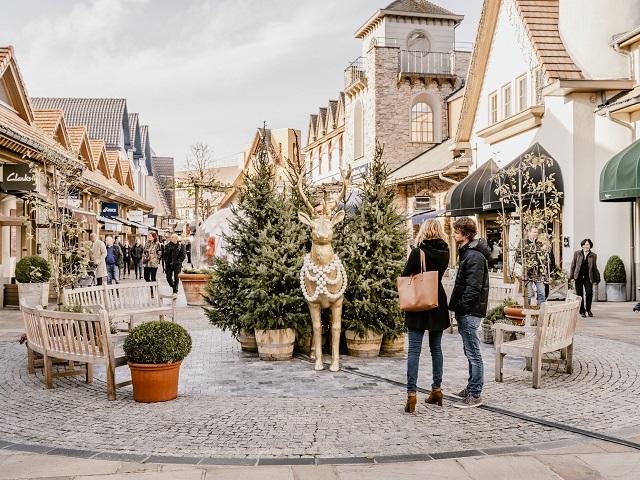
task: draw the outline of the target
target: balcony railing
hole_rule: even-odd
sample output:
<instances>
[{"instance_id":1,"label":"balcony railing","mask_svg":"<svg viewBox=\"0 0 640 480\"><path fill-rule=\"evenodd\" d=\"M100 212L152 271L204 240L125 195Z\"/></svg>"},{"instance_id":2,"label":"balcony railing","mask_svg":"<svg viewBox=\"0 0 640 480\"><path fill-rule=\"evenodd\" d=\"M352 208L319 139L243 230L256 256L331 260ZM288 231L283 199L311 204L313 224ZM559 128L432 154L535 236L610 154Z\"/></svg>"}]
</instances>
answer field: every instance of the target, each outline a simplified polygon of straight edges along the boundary
<instances>
[{"instance_id":1,"label":"balcony railing","mask_svg":"<svg viewBox=\"0 0 640 480\"><path fill-rule=\"evenodd\" d=\"M350 63L348 67L344 71L344 85L345 89L347 88L357 81L365 78L363 57L358 57L357 59Z\"/></svg>"},{"instance_id":2,"label":"balcony railing","mask_svg":"<svg viewBox=\"0 0 640 480\"><path fill-rule=\"evenodd\" d=\"M452 75L452 69L451 54L442 52L433 52L411 51L402 50L400 53L399 68L400 74L416 74L421 75L425 74L446 75Z\"/></svg>"}]
</instances>

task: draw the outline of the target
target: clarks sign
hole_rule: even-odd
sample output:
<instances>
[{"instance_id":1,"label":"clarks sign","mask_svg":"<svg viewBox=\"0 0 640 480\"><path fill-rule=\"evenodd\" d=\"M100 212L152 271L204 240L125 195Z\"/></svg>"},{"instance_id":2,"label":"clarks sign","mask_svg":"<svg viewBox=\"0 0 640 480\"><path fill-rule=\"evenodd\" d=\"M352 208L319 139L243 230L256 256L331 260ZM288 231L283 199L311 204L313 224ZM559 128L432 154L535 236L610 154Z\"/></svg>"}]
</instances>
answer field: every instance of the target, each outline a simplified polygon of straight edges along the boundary
<instances>
[{"instance_id":1,"label":"clarks sign","mask_svg":"<svg viewBox=\"0 0 640 480\"><path fill-rule=\"evenodd\" d=\"M6 164L3 166L2 183L2 189L6 191L31 191L36 190L35 176L31 171L29 165Z\"/></svg>"},{"instance_id":2,"label":"clarks sign","mask_svg":"<svg viewBox=\"0 0 640 480\"><path fill-rule=\"evenodd\" d=\"M116 203L102 203L101 210L101 215L105 217L114 217L118 216L118 204Z\"/></svg>"}]
</instances>

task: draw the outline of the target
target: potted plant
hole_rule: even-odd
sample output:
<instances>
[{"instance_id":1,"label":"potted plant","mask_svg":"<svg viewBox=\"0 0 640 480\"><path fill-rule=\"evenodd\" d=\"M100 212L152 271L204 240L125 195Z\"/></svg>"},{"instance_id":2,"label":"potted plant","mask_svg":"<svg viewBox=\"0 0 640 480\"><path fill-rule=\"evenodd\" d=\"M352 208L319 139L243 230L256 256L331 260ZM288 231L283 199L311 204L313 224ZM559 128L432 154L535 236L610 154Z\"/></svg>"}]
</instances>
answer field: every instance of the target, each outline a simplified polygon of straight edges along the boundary
<instances>
[{"instance_id":1,"label":"potted plant","mask_svg":"<svg viewBox=\"0 0 640 480\"><path fill-rule=\"evenodd\" d=\"M500 304L488 311L482 323L482 341L491 345L494 341L494 337L493 329L491 328L494 323L507 319L505 312L505 308L517 305L516 301L510 298L505 298Z\"/></svg>"},{"instance_id":2,"label":"potted plant","mask_svg":"<svg viewBox=\"0 0 640 480\"><path fill-rule=\"evenodd\" d=\"M182 282L187 303L189 305L201 306L206 304L205 296L205 290L209 281L213 275L213 270L209 268L185 268L178 276L179 280Z\"/></svg>"},{"instance_id":3,"label":"potted plant","mask_svg":"<svg viewBox=\"0 0 640 480\"><path fill-rule=\"evenodd\" d=\"M336 254L343 261L348 277L348 285L344 295L342 322L349 355L362 356L375 356L379 354L384 336L392 349L404 344L404 316L400 308L397 293L397 278L401 275L406 259L408 234L405 222L398 212L395 202L396 188L388 185L389 169L382 159L384 151L382 146L376 142L375 153L361 187L360 201L353 210L353 214L347 215L344 221L336 225L334 238ZM397 344L393 346L392 342L397 339Z\"/></svg>"},{"instance_id":4,"label":"potted plant","mask_svg":"<svg viewBox=\"0 0 640 480\"><path fill-rule=\"evenodd\" d=\"M37 255L31 255L23 258L17 262L15 270L15 277L18 284L19 297L25 299L27 306L34 307L38 305L47 306L49 293L49 281L51 277L51 266L45 259Z\"/></svg>"},{"instance_id":5,"label":"potted plant","mask_svg":"<svg viewBox=\"0 0 640 480\"><path fill-rule=\"evenodd\" d=\"M134 401L143 402L160 402L175 399L178 393L179 370L183 359L188 355L192 347L192 340L190 334L181 326L175 323L163 321L149 321L141 324L131 330L124 343L123 348L131 371Z\"/></svg>"},{"instance_id":6,"label":"potted plant","mask_svg":"<svg viewBox=\"0 0 640 480\"><path fill-rule=\"evenodd\" d=\"M614 255L608 258L603 274L605 283L606 300L613 302L622 302L626 301L626 272L624 264L620 257L616 255Z\"/></svg>"}]
</instances>

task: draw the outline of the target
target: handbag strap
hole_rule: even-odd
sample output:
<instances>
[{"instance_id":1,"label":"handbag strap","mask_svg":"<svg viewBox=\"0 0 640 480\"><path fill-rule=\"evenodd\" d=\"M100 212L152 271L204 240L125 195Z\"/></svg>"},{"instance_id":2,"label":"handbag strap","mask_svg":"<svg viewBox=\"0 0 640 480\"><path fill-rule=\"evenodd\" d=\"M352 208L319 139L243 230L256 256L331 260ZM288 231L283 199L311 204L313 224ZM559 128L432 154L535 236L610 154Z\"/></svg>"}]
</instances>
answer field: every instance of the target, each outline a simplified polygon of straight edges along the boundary
<instances>
[{"instance_id":1,"label":"handbag strap","mask_svg":"<svg viewBox=\"0 0 640 480\"><path fill-rule=\"evenodd\" d=\"M418 247L420 251L420 255L421 271L421 276L426 270L426 257L424 251L419 247Z\"/></svg>"}]
</instances>

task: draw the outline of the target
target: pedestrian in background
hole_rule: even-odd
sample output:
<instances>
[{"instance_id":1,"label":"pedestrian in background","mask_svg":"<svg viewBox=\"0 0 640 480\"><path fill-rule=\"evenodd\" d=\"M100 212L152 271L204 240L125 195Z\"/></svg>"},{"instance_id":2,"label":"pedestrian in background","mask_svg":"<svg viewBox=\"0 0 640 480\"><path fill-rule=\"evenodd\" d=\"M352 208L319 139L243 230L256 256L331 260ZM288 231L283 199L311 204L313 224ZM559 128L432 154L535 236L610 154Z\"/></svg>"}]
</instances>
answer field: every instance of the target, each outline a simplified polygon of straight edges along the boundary
<instances>
[{"instance_id":1,"label":"pedestrian in background","mask_svg":"<svg viewBox=\"0 0 640 480\"><path fill-rule=\"evenodd\" d=\"M122 247L123 259L123 269L121 273L121 278L129 278L130 274L131 250L131 248L128 241L125 241Z\"/></svg>"},{"instance_id":2,"label":"pedestrian in background","mask_svg":"<svg viewBox=\"0 0 640 480\"><path fill-rule=\"evenodd\" d=\"M107 236L105 240L106 248L107 252L105 260L107 271L107 284L111 285L114 280L117 285L120 283L120 272L123 265L123 255L120 246L116 244L111 236Z\"/></svg>"},{"instance_id":3,"label":"pedestrian in background","mask_svg":"<svg viewBox=\"0 0 640 480\"><path fill-rule=\"evenodd\" d=\"M173 296L176 297L178 293L179 283L179 278L178 276L182 269L182 263L185 261L186 253L184 246L179 241L178 234L174 233L171 236L171 240L164 248L164 252L163 257L165 266L166 278L173 291Z\"/></svg>"},{"instance_id":4,"label":"pedestrian in background","mask_svg":"<svg viewBox=\"0 0 640 480\"><path fill-rule=\"evenodd\" d=\"M453 226L454 230L454 239L459 245L458 253L460 261L454 287L449 304L449 310L454 311L458 326L458 331L462 338L464 355L468 358L469 368L469 376L467 386L456 395L464 400L455 406L459 408L467 408L476 407L482 404L481 394L483 386L483 363L479 343L478 332L482 319L486 316L489 293L489 276L487 260L490 256L490 251L486 241L482 238L475 239L477 228L475 223L470 217L461 217L456 220Z\"/></svg>"},{"instance_id":5,"label":"pedestrian in background","mask_svg":"<svg viewBox=\"0 0 640 480\"><path fill-rule=\"evenodd\" d=\"M144 269L144 278L146 282L156 282L156 274L160 263L162 259L162 248L160 243L158 240L158 236L156 232L151 232L145 245L142 261ZM154 297L153 289L151 289L151 296Z\"/></svg>"},{"instance_id":6,"label":"pedestrian in background","mask_svg":"<svg viewBox=\"0 0 640 480\"><path fill-rule=\"evenodd\" d=\"M144 252L143 246L141 244L140 238L136 238L135 244L131 249L131 256L133 263L134 267L135 279L143 279L143 272L142 259Z\"/></svg>"},{"instance_id":7,"label":"pedestrian in background","mask_svg":"<svg viewBox=\"0 0 640 480\"><path fill-rule=\"evenodd\" d=\"M532 291L534 284L537 295L537 305L540 306L546 301L545 291L543 283L548 264L548 257L547 248L538 237L539 233L538 227L534 225L527 225L527 234L524 243L524 253L526 262L527 280L527 304L531 304Z\"/></svg>"},{"instance_id":8,"label":"pedestrian in background","mask_svg":"<svg viewBox=\"0 0 640 480\"><path fill-rule=\"evenodd\" d=\"M89 253L89 264L95 268L96 285L103 285L103 278L107 276L107 272L105 260L107 253L105 244L98 236L95 232L90 234L91 249Z\"/></svg>"},{"instance_id":9,"label":"pedestrian in background","mask_svg":"<svg viewBox=\"0 0 640 480\"><path fill-rule=\"evenodd\" d=\"M404 324L408 331L407 384L407 401L405 407L405 412L414 412L416 403L418 373L420 357L425 330L428 331L429 346L432 363L432 387L430 395L425 399L425 403L442 405L443 394L441 388L443 372L443 358L441 346L443 331L450 326L449 312L447 306L447 297L442 282L442 278L448 266L449 260L449 246L444 240L445 236L440 221L433 219L428 219L421 226L415 240L417 247L412 249L410 253L402 273L403 277L420 274L421 270L420 251L424 252L426 264L426 271L438 271L438 307L420 312L413 312L405 311L405 320Z\"/></svg>"},{"instance_id":10,"label":"pedestrian in background","mask_svg":"<svg viewBox=\"0 0 640 480\"><path fill-rule=\"evenodd\" d=\"M597 255L591 250L593 247L593 242L588 238L581 241L581 250L575 251L569 273L569 278L574 280L576 293L581 298L580 313L581 317L594 317L591 311L593 292L593 285L600 283L600 275L597 266Z\"/></svg>"}]
</instances>

